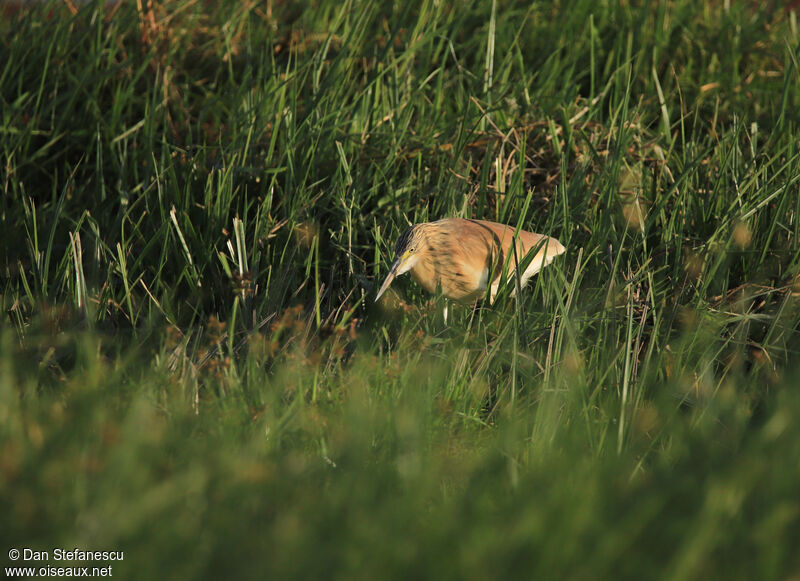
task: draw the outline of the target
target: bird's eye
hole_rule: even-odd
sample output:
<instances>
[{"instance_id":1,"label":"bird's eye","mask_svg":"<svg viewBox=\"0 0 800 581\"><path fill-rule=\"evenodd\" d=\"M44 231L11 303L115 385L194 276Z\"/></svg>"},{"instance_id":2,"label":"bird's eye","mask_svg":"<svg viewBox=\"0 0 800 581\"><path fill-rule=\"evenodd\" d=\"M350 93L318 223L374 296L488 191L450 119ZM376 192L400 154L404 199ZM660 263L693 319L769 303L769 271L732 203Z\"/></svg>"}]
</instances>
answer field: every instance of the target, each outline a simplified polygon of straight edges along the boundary
<instances>
[{"instance_id":1,"label":"bird's eye","mask_svg":"<svg viewBox=\"0 0 800 581\"><path fill-rule=\"evenodd\" d=\"M409 250L409 252L413 253L416 250L415 247L411 247Z\"/></svg>"}]
</instances>

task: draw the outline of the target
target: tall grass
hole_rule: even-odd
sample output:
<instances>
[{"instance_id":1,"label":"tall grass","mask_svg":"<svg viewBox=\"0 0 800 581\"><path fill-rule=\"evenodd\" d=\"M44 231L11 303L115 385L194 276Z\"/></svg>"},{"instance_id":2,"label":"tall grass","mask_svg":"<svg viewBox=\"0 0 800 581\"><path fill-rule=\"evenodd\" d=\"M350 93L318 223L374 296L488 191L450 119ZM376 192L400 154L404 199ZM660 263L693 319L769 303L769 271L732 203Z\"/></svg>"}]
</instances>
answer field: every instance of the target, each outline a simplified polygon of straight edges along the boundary
<instances>
[{"instance_id":1,"label":"tall grass","mask_svg":"<svg viewBox=\"0 0 800 581\"><path fill-rule=\"evenodd\" d=\"M206 3L178 0L161 3L5 5L0 31L0 201L0 298L6 315L0 333L0 536L6 547L124 549L115 573L122 577L367 578L790 578L799 574L800 401L797 391L800 190L798 33L796 14L771 4L667 2L639 7L616 3L441 3ZM496 305L456 306L444 322L441 299L400 278L380 305L372 301L399 235L408 224L446 216L491 219L556 236L569 251L537 276L516 305L507 288Z\"/></svg>"}]
</instances>

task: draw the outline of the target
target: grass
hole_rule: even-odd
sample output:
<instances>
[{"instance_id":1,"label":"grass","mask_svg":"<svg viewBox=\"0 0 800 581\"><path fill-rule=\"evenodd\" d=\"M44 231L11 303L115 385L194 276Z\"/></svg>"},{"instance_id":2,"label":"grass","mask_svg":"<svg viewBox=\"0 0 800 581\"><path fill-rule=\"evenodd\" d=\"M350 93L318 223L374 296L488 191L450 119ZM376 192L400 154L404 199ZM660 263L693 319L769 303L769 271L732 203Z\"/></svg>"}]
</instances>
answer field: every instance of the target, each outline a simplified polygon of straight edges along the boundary
<instances>
[{"instance_id":1,"label":"grass","mask_svg":"<svg viewBox=\"0 0 800 581\"><path fill-rule=\"evenodd\" d=\"M8 548L123 550L113 575L125 578L695 578L788 579L800 575L800 423L800 375L792 363L800 351L800 147L800 47L796 13L775 4L673 2L654 5L495 2L395 4L321 1L313 4L173 0L159 3L5 5L0 28L0 303L0 540ZM569 251L534 279L517 306L506 288L496 306L455 307L444 324L441 298L430 298L404 276L379 306L371 300L389 265L394 241L408 224L446 216L492 219L556 236ZM69 564L5 560L4 566Z\"/></svg>"}]
</instances>

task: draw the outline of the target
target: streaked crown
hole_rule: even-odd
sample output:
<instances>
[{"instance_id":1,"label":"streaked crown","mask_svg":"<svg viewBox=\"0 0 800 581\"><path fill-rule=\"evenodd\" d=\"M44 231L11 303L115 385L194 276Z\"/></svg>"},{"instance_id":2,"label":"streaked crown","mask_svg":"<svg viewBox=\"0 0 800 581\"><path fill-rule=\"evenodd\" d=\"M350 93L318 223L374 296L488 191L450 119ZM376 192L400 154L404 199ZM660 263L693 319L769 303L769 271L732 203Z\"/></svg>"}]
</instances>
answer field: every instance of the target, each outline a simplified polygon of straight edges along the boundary
<instances>
[{"instance_id":1,"label":"streaked crown","mask_svg":"<svg viewBox=\"0 0 800 581\"><path fill-rule=\"evenodd\" d=\"M423 240L422 225L417 224L409 227L404 231L398 239L395 246L395 255L399 257L411 248L418 248L422 240Z\"/></svg>"}]
</instances>

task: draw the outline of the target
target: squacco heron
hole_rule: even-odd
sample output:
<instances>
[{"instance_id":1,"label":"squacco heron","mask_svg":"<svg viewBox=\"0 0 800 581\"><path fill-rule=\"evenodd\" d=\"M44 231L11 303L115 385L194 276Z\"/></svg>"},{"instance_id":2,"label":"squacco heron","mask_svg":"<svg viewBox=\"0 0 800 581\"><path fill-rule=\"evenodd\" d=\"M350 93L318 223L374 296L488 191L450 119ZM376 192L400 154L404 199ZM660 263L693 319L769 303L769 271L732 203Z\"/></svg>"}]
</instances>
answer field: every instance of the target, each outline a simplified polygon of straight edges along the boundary
<instances>
[{"instance_id":1,"label":"squacco heron","mask_svg":"<svg viewBox=\"0 0 800 581\"><path fill-rule=\"evenodd\" d=\"M523 265L529 253L536 252L520 276L520 287L525 286L531 277L565 251L565 247L554 238L521 230L516 235L513 227L489 221L454 218L447 218L432 222L412 225L399 237L395 248L396 258L375 299L379 300L396 277L410 271L414 280L429 292L436 292L438 287L446 298L465 303L473 302L485 294L486 288L490 288L490 303L496 298L504 267L509 281L515 277L515 267ZM516 258L512 245L516 241Z\"/></svg>"}]
</instances>

